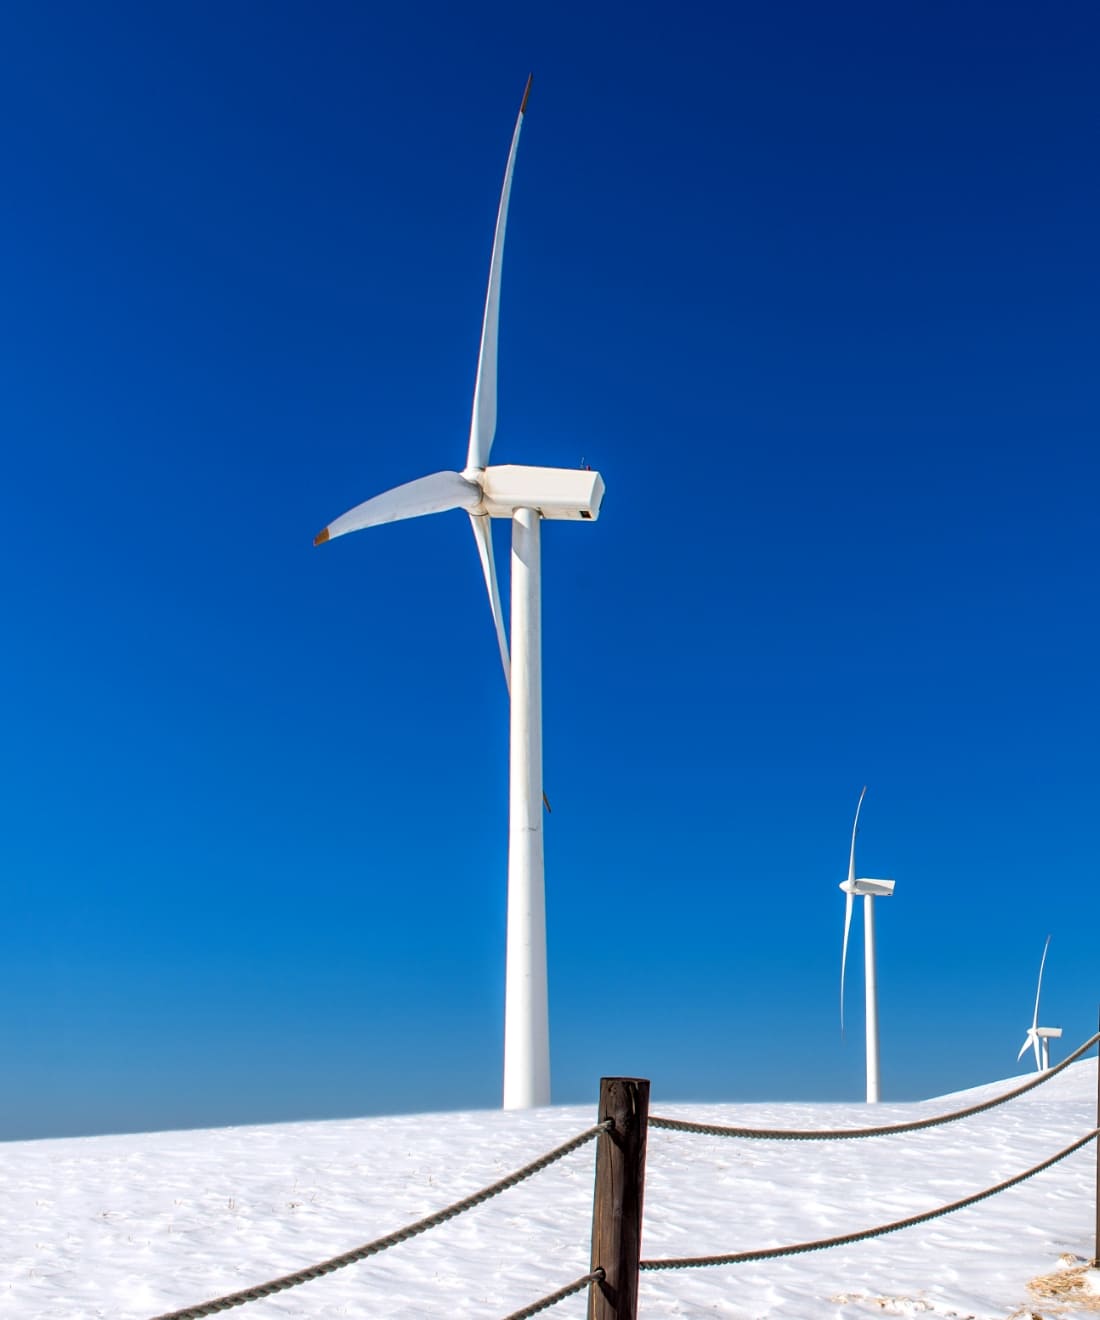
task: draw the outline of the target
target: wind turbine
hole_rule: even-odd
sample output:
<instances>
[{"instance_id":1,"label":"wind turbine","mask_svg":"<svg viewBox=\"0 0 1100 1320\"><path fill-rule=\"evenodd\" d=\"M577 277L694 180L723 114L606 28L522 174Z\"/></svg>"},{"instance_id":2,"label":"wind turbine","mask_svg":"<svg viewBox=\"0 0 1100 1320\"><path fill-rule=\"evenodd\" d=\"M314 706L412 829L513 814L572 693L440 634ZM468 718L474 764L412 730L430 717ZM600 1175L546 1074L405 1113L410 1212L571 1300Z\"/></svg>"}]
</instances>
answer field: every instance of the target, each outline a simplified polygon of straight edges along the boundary
<instances>
[{"instance_id":1,"label":"wind turbine","mask_svg":"<svg viewBox=\"0 0 1100 1320\"><path fill-rule=\"evenodd\" d=\"M854 897L861 894L864 899L866 1073L866 1101L876 1104L879 1100L879 1064L874 909L874 898L892 896L895 880L856 878L855 848L860 810L867 790L865 785L858 801L852 833L848 878L839 886L846 896L840 991L841 1029L844 1029L844 992L846 963Z\"/></svg>"},{"instance_id":2,"label":"wind turbine","mask_svg":"<svg viewBox=\"0 0 1100 1320\"><path fill-rule=\"evenodd\" d=\"M549 1038L544 886L541 676L541 563L540 526L542 520L596 520L605 488L599 472L509 465L488 466L496 428L498 324L504 239L515 159L531 85L529 77L515 124L499 203L483 317L466 463L462 472L442 472L422 477L363 502L328 525L315 539L315 545L358 529L459 508L467 511L478 549L510 699L510 769L503 1104L506 1109L529 1108L550 1103ZM490 524L493 517L512 521L510 658L496 573Z\"/></svg>"},{"instance_id":3,"label":"wind turbine","mask_svg":"<svg viewBox=\"0 0 1100 1320\"><path fill-rule=\"evenodd\" d=\"M1028 1030L1018 1056L1018 1062L1030 1046L1034 1049L1037 1072L1049 1070L1049 1039L1062 1037L1062 1028L1038 1027L1038 1015L1042 978L1051 936L1047 935L1040 966L1032 1026Z\"/></svg>"}]
</instances>

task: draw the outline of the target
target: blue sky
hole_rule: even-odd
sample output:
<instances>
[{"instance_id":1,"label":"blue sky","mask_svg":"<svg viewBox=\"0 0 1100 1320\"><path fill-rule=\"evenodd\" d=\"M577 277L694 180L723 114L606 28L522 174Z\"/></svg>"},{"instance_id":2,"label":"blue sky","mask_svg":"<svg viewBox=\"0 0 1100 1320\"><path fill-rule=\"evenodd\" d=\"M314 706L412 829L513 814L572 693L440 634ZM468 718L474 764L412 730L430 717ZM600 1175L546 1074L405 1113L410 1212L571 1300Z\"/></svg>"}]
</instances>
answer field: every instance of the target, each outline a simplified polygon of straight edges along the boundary
<instances>
[{"instance_id":1,"label":"blue sky","mask_svg":"<svg viewBox=\"0 0 1100 1320\"><path fill-rule=\"evenodd\" d=\"M313 533L361 498L463 460L492 225L513 119L528 71L536 75L513 188L501 316L499 461L598 467L608 491L596 525L548 525L544 537L546 839L554 1100L594 1102L600 1074L645 1074L666 1099L859 1098L862 1094L860 963L854 959L847 1041L839 1037L837 988L850 815L865 782L860 871L897 878L897 895L877 908L884 1099L921 1098L1010 1074L1028 1022L1043 939L1052 933L1042 1014L1075 1044L1097 1026L1098 325L1097 14L1091 5L793 5L473 8L264 5L19 7L0 19L5 520L0 992L0 1138L481 1106L500 1098L507 807L507 706L473 543L460 513L383 528L314 550Z\"/></svg>"}]
</instances>

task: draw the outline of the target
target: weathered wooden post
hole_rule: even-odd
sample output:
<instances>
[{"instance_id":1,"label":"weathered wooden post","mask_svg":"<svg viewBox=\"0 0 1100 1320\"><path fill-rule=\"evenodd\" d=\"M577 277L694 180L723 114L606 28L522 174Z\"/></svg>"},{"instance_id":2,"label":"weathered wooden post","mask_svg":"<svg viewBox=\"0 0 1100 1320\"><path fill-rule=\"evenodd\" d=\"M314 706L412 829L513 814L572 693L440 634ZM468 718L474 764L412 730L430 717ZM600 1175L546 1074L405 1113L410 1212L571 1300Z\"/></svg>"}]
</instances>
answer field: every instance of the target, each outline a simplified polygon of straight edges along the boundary
<instances>
[{"instance_id":1,"label":"weathered wooden post","mask_svg":"<svg viewBox=\"0 0 1100 1320\"><path fill-rule=\"evenodd\" d=\"M598 1136L597 1145L592 1241L591 1270L603 1269L604 1277L589 1288L588 1320L636 1320L650 1085L649 1080L629 1078L602 1078L600 1088L599 1121L611 1120L613 1127Z\"/></svg>"},{"instance_id":2,"label":"weathered wooden post","mask_svg":"<svg viewBox=\"0 0 1100 1320\"><path fill-rule=\"evenodd\" d=\"M1096 1152L1095 1212L1096 1216L1094 1248L1093 1268L1100 1269L1100 1136L1094 1139ZM1098 1044L1097 1053L1097 1103L1095 1127L1100 1130L1100 1044ZM1100 1022L1097 1029L1100 1031Z\"/></svg>"}]
</instances>

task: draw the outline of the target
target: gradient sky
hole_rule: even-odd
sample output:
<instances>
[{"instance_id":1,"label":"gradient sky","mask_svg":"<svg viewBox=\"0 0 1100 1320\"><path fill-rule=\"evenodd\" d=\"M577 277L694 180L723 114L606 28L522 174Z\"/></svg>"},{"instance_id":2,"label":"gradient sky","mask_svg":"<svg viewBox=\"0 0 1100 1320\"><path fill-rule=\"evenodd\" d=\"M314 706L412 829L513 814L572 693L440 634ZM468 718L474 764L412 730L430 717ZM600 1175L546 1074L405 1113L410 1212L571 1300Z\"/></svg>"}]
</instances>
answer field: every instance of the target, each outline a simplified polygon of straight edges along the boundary
<instances>
[{"instance_id":1,"label":"gradient sky","mask_svg":"<svg viewBox=\"0 0 1100 1320\"><path fill-rule=\"evenodd\" d=\"M0 794L0 1138L497 1105L500 1091L507 814L507 705L475 548L460 512L311 546L318 528L365 497L433 470L462 467L495 207L514 117L528 71L536 76L516 171L503 280L497 461L595 466L608 484L599 522L544 529L546 839L554 1100L594 1103L600 1074L644 1074L665 1099L859 1099L863 1086L860 944L841 1041L837 998L848 831L864 783L860 872L897 878L897 895L877 908L884 1099L920 1098L1009 1075L1030 1017L1042 940L1052 933L1042 1016L1075 1044L1096 1029L1100 935L1097 595L1100 15L1094 5L481 6L9 5L0 21L3 499L3 790Z\"/></svg>"}]
</instances>

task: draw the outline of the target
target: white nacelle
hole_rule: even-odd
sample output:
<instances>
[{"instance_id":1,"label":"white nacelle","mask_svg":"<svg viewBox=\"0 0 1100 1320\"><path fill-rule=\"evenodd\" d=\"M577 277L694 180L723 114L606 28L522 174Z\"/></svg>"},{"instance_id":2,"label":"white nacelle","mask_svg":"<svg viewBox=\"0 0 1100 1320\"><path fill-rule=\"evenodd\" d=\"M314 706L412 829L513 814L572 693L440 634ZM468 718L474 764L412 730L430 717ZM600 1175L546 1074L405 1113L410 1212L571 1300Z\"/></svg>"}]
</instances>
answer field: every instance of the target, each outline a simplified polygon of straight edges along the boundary
<instances>
[{"instance_id":1,"label":"white nacelle","mask_svg":"<svg viewBox=\"0 0 1100 1320\"><path fill-rule=\"evenodd\" d=\"M476 477L483 490L483 503L471 512L511 518L518 509L535 509L546 520L595 520L598 516L605 488L600 473L585 469L562 469L513 465L489 466Z\"/></svg>"},{"instance_id":2,"label":"white nacelle","mask_svg":"<svg viewBox=\"0 0 1100 1320\"><path fill-rule=\"evenodd\" d=\"M853 881L845 881L840 883L839 888L844 892L860 896L875 896L884 897L892 895L895 887L895 881L860 878Z\"/></svg>"},{"instance_id":3,"label":"white nacelle","mask_svg":"<svg viewBox=\"0 0 1100 1320\"><path fill-rule=\"evenodd\" d=\"M1064 1029L1058 1028L1041 1027L1036 1029L1036 1035L1040 1038L1046 1039L1053 1038L1061 1038Z\"/></svg>"}]
</instances>

